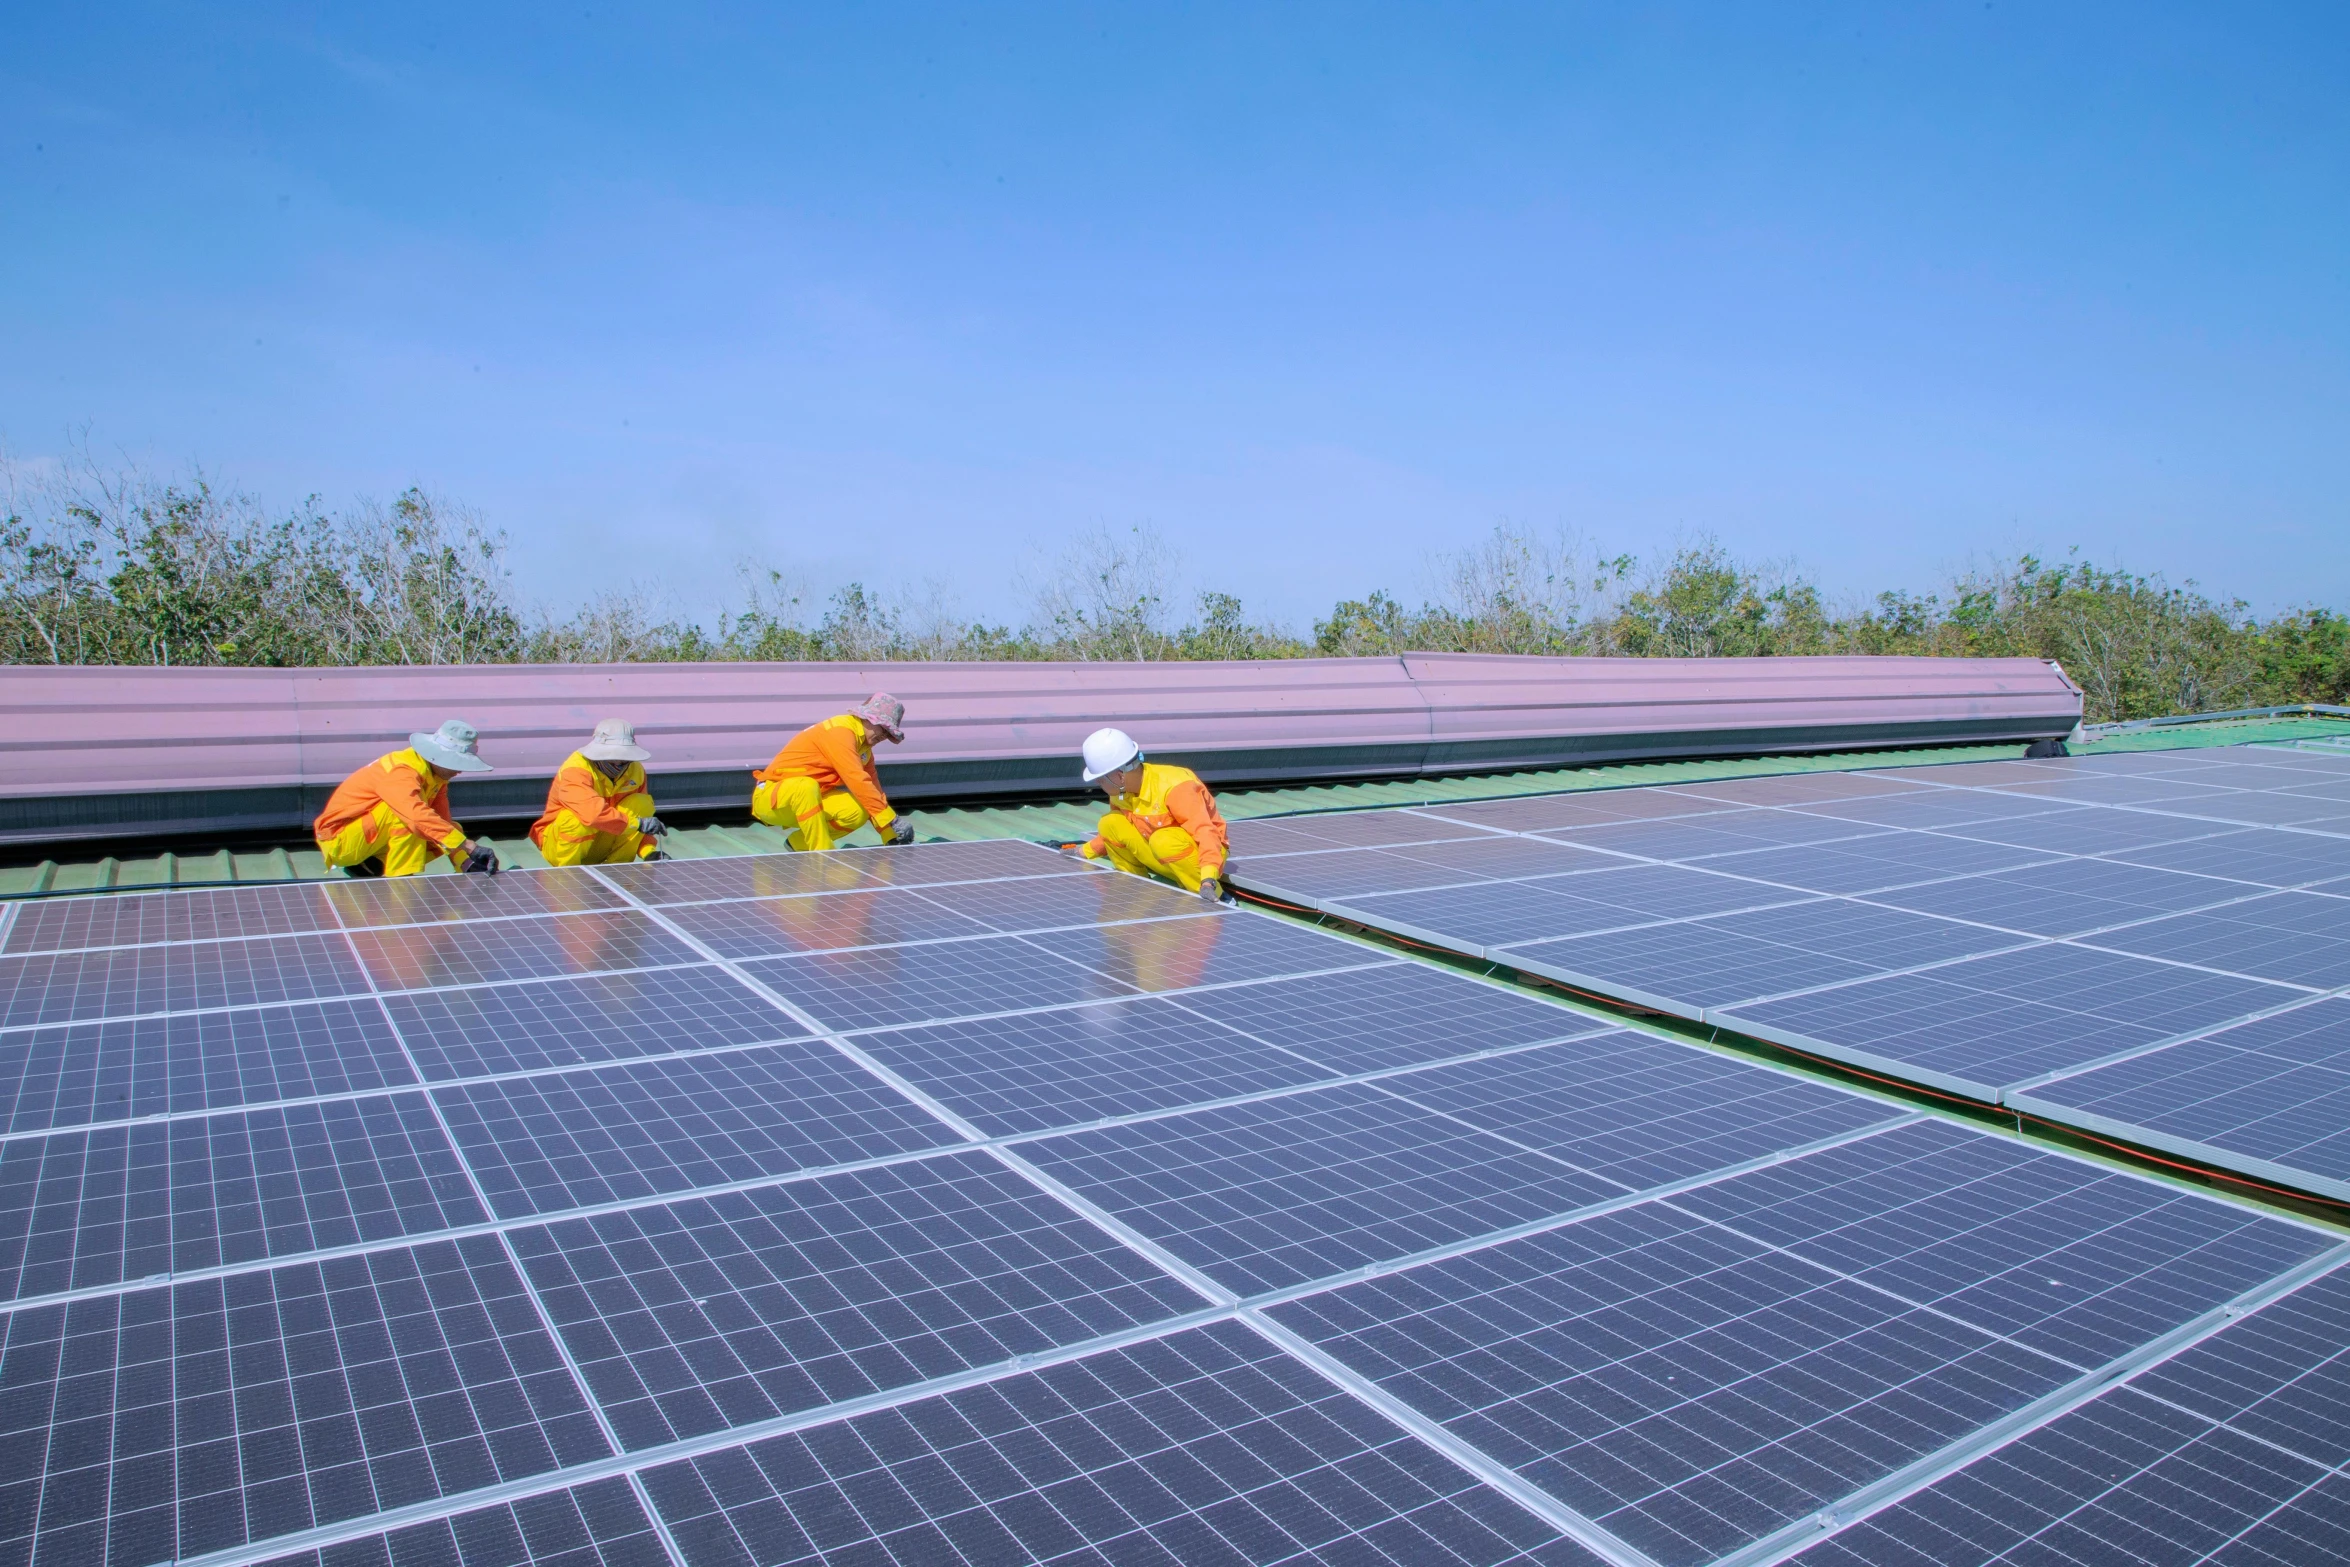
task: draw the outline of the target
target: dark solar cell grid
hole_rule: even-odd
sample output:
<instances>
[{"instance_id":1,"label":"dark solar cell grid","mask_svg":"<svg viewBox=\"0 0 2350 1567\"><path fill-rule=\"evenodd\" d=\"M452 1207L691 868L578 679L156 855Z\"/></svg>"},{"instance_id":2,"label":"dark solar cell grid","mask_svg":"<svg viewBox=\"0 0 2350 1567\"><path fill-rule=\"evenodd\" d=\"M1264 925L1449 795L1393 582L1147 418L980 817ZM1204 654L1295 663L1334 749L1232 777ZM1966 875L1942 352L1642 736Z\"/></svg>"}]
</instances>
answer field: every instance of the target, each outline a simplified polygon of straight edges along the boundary
<instances>
[{"instance_id":1,"label":"dark solar cell grid","mask_svg":"<svg viewBox=\"0 0 2350 1567\"><path fill-rule=\"evenodd\" d=\"M2315 834L2243 831L2118 853L2112 857L2132 863L2283 888L2303 887L2350 877L2350 844Z\"/></svg>"},{"instance_id":2,"label":"dark solar cell grid","mask_svg":"<svg viewBox=\"0 0 2350 1567\"><path fill-rule=\"evenodd\" d=\"M1281 980L1184 996L1182 1005L1347 1075L1454 1058L1482 1050L1507 1048L1605 1030L1602 1023L1549 1002L1428 966L1400 964L1308 979Z\"/></svg>"},{"instance_id":3,"label":"dark solar cell grid","mask_svg":"<svg viewBox=\"0 0 2350 1567\"><path fill-rule=\"evenodd\" d=\"M1619 821L1555 830L1537 840L1582 848L1591 851L1675 861L1767 847L1784 840L1738 831L1736 826L1748 817L1765 817L1771 813L1725 807L1721 814L1697 818ZM1850 824L1827 823L1821 838L1859 836L1870 830Z\"/></svg>"},{"instance_id":4,"label":"dark solar cell grid","mask_svg":"<svg viewBox=\"0 0 2350 1567\"><path fill-rule=\"evenodd\" d=\"M804 1010L830 1030L854 1030L935 1021L1131 994L1129 986L1006 936L912 946L833 952L744 962L742 970Z\"/></svg>"},{"instance_id":5,"label":"dark solar cell grid","mask_svg":"<svg viewBox=\"0 0 2350 1567\"><path fill-rule=\"evenodd\" d=\"M0 1449L29 1458L0 1477L0 1551L38 1563L145 1562L196 1555L514 1480L606 1455L609 1448L496 1238L475 1237L20 1310L0 1320Z\"/></svg>"},{"instance_id":6,"label":"dark solar cell grid","mask_svg":"<svg viewBox=\"0 0 2350 1567\"><path fill-rule=\"evenodd\" d=\"M1227 824L1228 846L1233 857L1257 858L1308 852L1323 852L1339 846L1311 831L1312 817L1291 820L1235 819Z\"/></svg>"},{"instance_id":7,"label":"dark solar cell grid","mask_svg":"<svg viewBox=\"0 0 2350 1567\"><path fill-rule=\"evenodd\" d=\"M1040 845L1014 839L861 849L854 854L858 873L878 883L902 886L923 886L949 882L982 881L1082 874L1089 872L1084 863Z\"/></svg>"},{"instance_id":8,"label":"dark solar cell grid","mask_svg":"<svg viewBox=\"0 0 2350 1567\"><path fill-rule=\"evenodd\" d=\"M1696 921L1691 928L1726 932L1816 954L1833 956L1883 970L1921 966L2022 945L2025 938L2005 932L1838 899L1826 899Z\"/></svg>"},{"instance_id":9,"label":"dark solar cell grid","mask_svg":"<svg viewBox=\"0 0 2350 1567\"><path fill-rule=\"evenodd\" d=\"M1220 915L1215 907L1169 886L1113 872L1099 871L1085 874L998 883L949 885L927 889L922 896L973 918L997 931L1020 932L1124 920Z\"/></svg>"},{"instance_id":10,"label":"dark solar cell grid","mask_svg":"<svg viewBox=\"0 0 2350 1567\"><path fill-rule=\"evenodd\" d=\"M315 885L267 885L223 891L192 891L141 895L106 895L19 904L2 951L19 953L296 933L335 929L334 916Z\"/></svg>"},{"instance_id":11,"label":"dark solar cell grid","mask_svg":"<svg viewBox=\"0 0 2350 1567\"><path fill-rule=\"evenodd\" d=\"M366 930L353 934L352 941L378 986L385 990L437 988L501 980L696 963L700 956L639 911L621 911L524 920L482 921L423 927Z\"/></svg>"},{"instance_id":12,"label":"dark solar cell grid","mask_svg":"<svg viewBox=\"0 0 2350 1567\"><path fill-rule=\"evenodd\" d=\"M0 1035L0 1132L11 1133L404 1085L416 1080L382 1014L373 1001L338 1002L60 1026Z\"/></svg>"},{"instance_id":13,"label":"dark solar cell grid","mask_svg":"<svg viewBox=\"0 0 2350 1567\"><path fill-rule=\"evenodd\" d=\"M805 1037L803 1026L718 968L705 967L634 974L571 978L483 988L393 995L384 1004L428 1081L522 1071L527 1072L706 1048Z\"/></svg>"},{"instance_id":14,"label":"dark solar cell grid","mask_svg":"<svg viewBox=\"0 0 2350 1567\"><path fill-rule=\"evenodd\" d=\"M310 935L257 940L0 958L0 1027L4 1027L353 994L366 990L365 980L339 935Z\"/></svg>"},{"instance_id":15,"label":"dark solar cell grid","mask_svg":"<svg viewBox=\"0 0 2350 1567\"><path fill-rule=\"evenodd\" d=\"M1866 964L1740 934L1703 922L1666 924L1495 949L1508 962L1534 972L1692 1015L1704 1007L1862 978L1881 971Z\"/></svg>"},{"instance_id":16,"label":"dark solar cell grid","mask_svg":"<svg viewBox=\"0 0 2350 1567\"><path fill-rule=\"evenodd\" d=\"M1513 838L1484 838L1434 845L1412 846L1388 852L1393 856L1418 864L1453 872L1455 881L1474 877L1525 878L1621 867L1625 862L1617 856L1538 838L1517 837ZM1408 884L1396 883L1396 891Z\"/></svg>"},{"instance_id":17,"label":"dark solar cell grid","mask_svg":"<svg viewBox=\"0 0 2350 1567\"><path fill-rule=\"evenodd\" d=\"M2098 946L2328 990L2350 984L2350 899L2312 892L2278 892L2195 913L2181 914L2105 933L2093 939Z\"/></svg>"},{"instance_id":18,"label":"dark solar cell grid","mask_svg":"<svg viewBox=\"0 0 2350 1567\"><path fill-rule=\"evenodd\" d=\"M2101 1058L2288 1003L2304 992L2057 943L1955 963L1925 972L1859 981L1841 988L1732 1008L1722 1021L1853 1050L1989 1089L2080 1068Z\"/></svg>"},{"instance_id":19,"label":"dark solar cell grid","mask_svg":"<svg viewBox=\"0 0 2350 1567\"><path fill-rule=\"evenodd\" d=\"M1559 1164L1364 1085L1340 1085L1325 1090L1085 1131L1024 1146L1033 1161L1115 1216L1243 1297L1314 1281L1620 1197L1624 1188Z\"/></svg>"},{"instance_id":20,"label":"dark solar cell grid","mask_svg":"<svg viewBox=\"0 0 2350 1567\"><path fill-rule=\"evenodd\" d=\"M1634 1190L1679 1181L1903 1117L1909 1112L1897 1106L1640 1033L1611 1031L1591 1037L1499 1057L1455 1063L1384 1080L1389 1091L1543 1151Z\"/></svg>"},{"instance_id":21,"label":"dark solar cell grid","mask_svg":"<svg viewBox=\"0 0 2350 1567\"><path fill-rule=\"evenodd\" d=\"M878 886L880 882L858 869L868 856L863 852L810 854L791 853L661 862L598 869L594 875L605 878L631 896L651 905L666 905L715 900L791 896Z\"/></svg>"},{"instance_id":22,"label":"dark solar cell grid","mask_svg":"<svg viewBox=\"0 0 2350 1567\"><path fill-rule=\"evenodd\" d=\"M271 1560L261 1567L670 1567L670 1556L628 1480L615 1478L539 1494Z\"/></svg>"},{"instance_id":23,"label":"dark solar cell grid","mask_svg":"<svg viewBox=\"0 0 2350 1567\"><path fill-rule=\"evenodd\" d=\"M1973 921L2042 936L2070 936L2146 919L2159 913L2204 907L2245 897L2253 891L2244 884L2101 860L2076 859L1989 876L1961 878L1886 892L1871 901L1903 909Z\"/></svg>"},{"instance_id":24,"label":"dark solar cell grid","mask_svg":"<svg viewBox=\"0 0 2350 1567\"><path fill-rule=\"evenodd\" d=\"M1987 1456L1930 1489L1855 1525L1796 1558L1805 1567L1989 1567L1995 1561L2044 1567L2100 1567L2107 1563L2223 1563L2230 1567L2305 1567L2350 1556L2350 1486L2323 1469L2124 1389L2087 1405Z\"/></svg>"},{"instance_id":25,"label":"dark solar cell grid","mask_svg":"<svg viewBox=\"0 0 2350 1567\"><path fill-rule=\"evenodd\" d=\"M1617 909L1637 920L1665 920L1701 917L1743 909L1796 903L1804 900L1781 889L1708 871L1669 865L1641 865L1531 883L1559 896Z\"/></svg>"},{"instance_id":26,"label":"dark solar cell grid","mask_svg":"<svg viewBox=\"0 0 2350 1567\"><path fill-rule=\"evenodd\" d=\"M2069 806L2062 802L2005 796L1977 790L1948 790L1870 799L1834 801L1789 808L1827 819L1909 831L1946 830L2001 823L2013 823L2022 819L2057 821L2067 816L2086 814L2089 808Z\"/></svg>"},{"instance_id":27,"label":"dark solar cell grid","mask_svg":"<svg viewBox=\"0 0 2350 1567\"><path fill-rule=\"evenodd\" d=\"M2075 809L2055 815L2008 822L1967 825L1948 829L1952 836L2017 848L2074 855L2123 854L2156 846L2187 844L2229 831L2225 823L2169 815L2101 809Z\"/></svg>"},{"instance_id":28,"label":"dark solar cell grid","mask_svg":"<svg viewBox=\"0 0 2350 1567\"><path fill-rule=\"evenodd\" d=\"M625 901L583 868L563 868L492 877L447 875L329 882L324 889L346 926L363 927L454 922L622 908Z\"/></svg>"},{"instance_id":29,"label":"dark solar cell grid","mask_svg":"<svg viewBox=\"0 0 2350 1567\"><path fill-rule=\"evenodd\" d=\"M1598 792L1551 796L1540 796L1428 807L1428 813L1443 819L1514 834L1626 820L1623 814L1595 807ZM1724 808L1719 804L1708 805L1683 801L1676 807L1684 812Z\"/></svg>"},{"instance_id":30,"label":"dark solar cell grid","mask_svg":"<svg viewBox=\"0 0 2350 1567\"><path fill-rule=\"evenodd\" d=\"M2043 863L2052 858L2045 852L1924 834L1887 834L1833 844L1762 850L1708 858L1705 869L1820 893L1854 895L1926 883L1955 876L1992 872Z\"/></svg>"},{"instance_id":31,"label":"dark solar cell grid","mask_svg":"<svg viewBox=\"0 0 2350 1567\"><path fill-rule=\"evenodd\" d=\"M40 1295L426 1233L486 1220L464 1171L421 1095L411 1094L62 1133L0 1143L0 1300Z\"/></svg>"},{"instance_id":32,"label":"dark solar cell grid","mask_svg":"<svg viewBox=\"0 0 2350 1567\"><path fill-rule=\"evenodd\" d=\"M646 1486L687 1558L699 1567L760 1563L1347 1563L1370 1567L1595 1567L1597 1559L1242 1327L1222 1323L649 1471Z\"/></svg>"},{"instance_id":33,"label":"dark solar cell grid","mask_svg":"<svg viewBox=\"0 0 2350 1567\"><path fill-rule=\"evenodd\" d=\"M1964 1320L2085 1371L2159 1336L2329 1248L2329 1238L2314 1229L1936 1121L1923 1121L1679 1195L1672 1203L1760 1242Z\"/></svg>"},{"instance_id":34,"label":"dark solar cell grid","mask_svg":"<svg viewBox=\"0 0 2350 1567\"><path fill-rule=\"evenodd\" d=\"M986 934L989 927L930 902L913 891L878 890L696 905L678 908L668 916L677 926L724 958L739 958L873 946Z\"/></svg>"},{"instance_id":35,"label":"dark solar cell grid","mask_svg":"<svg viewBox=\"0 0 2350 1567\"><path fill-rule=\"evenodd\" d=\"M2015 1441L1802 1557L1803 1562L1903 1567L1911 1563L1988 1563L2012 1553L2027 1561L2105 1561L2118 1549L2141 1561L2201 1560L2242 1535L2224 1561L2289 1564L2340 1559L2350 1547L2350 1495L2326 1471L2350 1458L2350 1432L2339 1416L2350 1387L2350 1281L2338 1270L2268 1304L2114 1391Z\"/></svg>"},{"instance_id":36,"label":"dark solar cell grid","mask_svg":"<svg viewBox=\"0 0 2350 1567\"><path fill-rule=\"evenodd\" d=\"M435 1093L460 1148L499 1218L515 1218L736 1182L939 1146L957 1140L938 1120L828 1046L800 1043L439 1089Z\"/></svg>"},{"instance_id":37,"label":"dark solar cell grid","mask_svg":"<svg viewBox=\"0 0 2350 1567\"><path fill-rule=\"evenodd\" d=\"M2019 1105L2060 1120L2088 1117L2201 1145L2206 1156L2231 1165L2244 1158L2264 1160L2333 1184L2337 1196L2350 1184L2350 1003L2326 1001L2040 1086L2018 1098Z\"/></svg>"},{"instance_id":38,"label":"dark solar cell grid","mask_svg":"<svg viewBox=\"0 0 2350 1567\"><path fill-rule=\"evenodd\" d=\"M1458 819L1452 811L1422 813L1403 809L1354 812L1336 812L1296 824L1302 829L1335 846L1367 848L1481 839L1487 836L1487 830Z\"/></svg>"},{"instance_id":39,"label":"dark solar cell grid","mask_svg":"<svg viewBox=\"0 0 2350 1567\"><path fill-rule=\"evenodd\" d=\"M1037 1131L1304 1084L1333 1075L1287 1052L1269 1047L1159 997L1061 1011L864 1035L857 1044L885 1065L994 1136Z\"/></svg>"},{"instance_id":40,"label":"dark solar cell grid","mask_svg":"<svg viewBox=\"0 0 2350 1567\"><path fill-rule=\"evenodd\" d=\"M1274 896L1312 902L1361 894L1455 885L1488 879L1480 872L1444 868L1391 850L1333 849L1318 853L1288 855L1272 858L1236 859L1231 870L1236 883Z\"/></svg>"},{"instance_id":41,"label":"dark solar cell grid","mask_svg":"<svg viewBox=\"0 0 2350 1567\"><path fill-rule=\"evenodd\" d=\"M512 1242L598 1404L630 1450L738 1426L1121 1331L1197 1308L1199 1299L1144 1259L984 1155L967 1154L573 1220L514 1233Z\"/></svg>"},{"instance_id":42,"label":"dark solar cell grid","mask_svg":"<svg viewBox=\"0 0 2350 1567\"><path fill-rule=\"evenodd\" d=\"M1667 1567L1696 1567L1818 1509L2071 1380L2062 1365L1661 1205L1648 1204L1271 1308L1271 1316Z\"/></svg>"},{"instance_id":43,"label":"dark solar cell grid","mask_svg":"<svg viewBox=\"0 0 2350 1567\"><path fill-rule=\"evenodd\" d=\"M2350 804L2317 797L2277 793L2239 793L2208 799L2172 801L2157 808L2230 823L2301 828L2314 833L2339 833L2346 816L2350 816Z\"/></svg>"},{"instance_id":44,"label":"dark solar cell grid","mask_svg":"<svg viewBox=\"0 0 2350 1567\"><path fill-rule=\"evenodd\" d=\"M1708 781L1677 787L1676 794L1746 805L1780 806L1915 794L1930 786L1896 776L1851 772L1823 772Z\"/></svg>"},{"instance_id":45,"label":"dark solar cell grid","mask_svg":"<svg viewBox=\"0 0 2350 1567\"><path fill-rule=\"evenodd\" d=\"M1480 886L1357 896L1328 902L1331 911L1389 931L1434 942L1449 949L1477 953L1496 943L1637 923L1640 917L1615 906L1567 896L1563 889L1580 878L1559 878L1548 881L1492 883Z\"/></svg>"},{"instance_id":46,"label":"dark solar cell grid","mask_svg":"<svg viewBox=\"0 0 2350 1567\"><path fill-rule=\"evenodd\" d=\"M2191 812L2206 803L2218 803L2231 799L2231 791L2179 776L2146 776L2089 775L1998 785L2002 795L2116 806L2173 807Z\"/></svg>"},{"instance_id":47,"label":"dark solar cell grid","mask_svg":"<svg viewBox=\"0 0 2350 1567\"><path fill-rule=\"evenodd\" d=\"M1158 992L1292 975L1312 974L1396 961L1390 951L1252 912L1241 912L1221 919L1141 922L1031 935L1022 939L1067 960L1104 973L1137 990Z\"/></svg>"}]
</instances>

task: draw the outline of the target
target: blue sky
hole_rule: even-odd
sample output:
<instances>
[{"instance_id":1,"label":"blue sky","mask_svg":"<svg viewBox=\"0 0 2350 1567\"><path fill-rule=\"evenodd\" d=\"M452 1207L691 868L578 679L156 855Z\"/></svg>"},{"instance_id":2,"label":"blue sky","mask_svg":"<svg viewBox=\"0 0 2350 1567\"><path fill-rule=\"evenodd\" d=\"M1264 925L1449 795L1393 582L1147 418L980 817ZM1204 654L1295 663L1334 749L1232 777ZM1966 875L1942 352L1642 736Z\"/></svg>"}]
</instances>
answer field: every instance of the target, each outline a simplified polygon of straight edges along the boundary
<instances>
[{"instance_id":1,"label":"blue sky","mask_svg":"<svg viewBox=\"0 0 2350 1567\"><path fill-rule=\"evenodd\" d=\"M0 82L0 434L18 459L56 453L72 429L166 471L195 462L277 504L433 487L506 528L530 592L553 605L631 579L707 608L748 556L833 584L945 582L971 611L1017 618L1019 569L1084 526L1150 523L1178 542L1195 579L1300 626L1342 594L1421 588L1426 554L1511 521L1653 558L1702 533L1753 557L1791 557L1835 595L1931 585L1973 556L2068 547L2274 605L2350 601L2350 12L2334 6L1293 6L695 9L582 1L567 7L9 8Z\"/></svg>"}]
</instances>

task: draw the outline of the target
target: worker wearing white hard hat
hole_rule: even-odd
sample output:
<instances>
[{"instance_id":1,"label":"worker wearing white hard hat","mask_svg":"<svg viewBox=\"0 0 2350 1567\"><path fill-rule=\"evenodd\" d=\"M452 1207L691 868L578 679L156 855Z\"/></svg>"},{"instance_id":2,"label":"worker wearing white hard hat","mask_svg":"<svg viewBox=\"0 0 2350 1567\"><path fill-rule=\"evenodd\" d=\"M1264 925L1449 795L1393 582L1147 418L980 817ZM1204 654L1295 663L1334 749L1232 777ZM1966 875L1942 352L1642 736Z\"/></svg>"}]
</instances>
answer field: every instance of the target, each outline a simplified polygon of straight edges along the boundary
<instances>
[{"instance_id":1,"label":"worker wearing white hard hat","mask_svg":"<svg viewBox=\"0 0 2350 1567\"><path fill-rule=\"evenodd\" d=\"M1121 729L1101 728L1088 737L1082 747L1084 780L1103 789L1112 809L1100 819L1096 835L1079 850L1088 858L1106 858L1119 870L1171 882L1210 901L1220 901L1227 850L1226 825L1207 786L1189 768L1147 761L1136 741Z\"/></svg>"},{"instance_id":2,"label":"worker wearing white hard hat","mask_svg":"<svg viewBox=\"0 0 2350 1567\"><path fill-rule=\"evenodd\" d=\"M471 838L449 818L448 785L457 774L491 770L477 753L478 731L461 719L450 719L433 731L410 734L408 747L377 759L348 777L335 790L314 823L314 838L327 865L351 876L408 876L424 871L434 858L446 855L458 869L495 874L499 861L486 843Z\"/></svg>"},{"instance_id":3,"label":"worker wearing white hard hat","mask_svg":"<svg viewBox=\"0 0 2350 1567\"><path fill-rule=\"evenodd\" d=\"M551 783L544 813L532 826L528 835L551 866L622 864L662 857L658 841L667 830L656 814L643 765L652 754L637 743L631 722L611 717L597 724L589 741L562 763Z\"/></svg>"}]
</instances>

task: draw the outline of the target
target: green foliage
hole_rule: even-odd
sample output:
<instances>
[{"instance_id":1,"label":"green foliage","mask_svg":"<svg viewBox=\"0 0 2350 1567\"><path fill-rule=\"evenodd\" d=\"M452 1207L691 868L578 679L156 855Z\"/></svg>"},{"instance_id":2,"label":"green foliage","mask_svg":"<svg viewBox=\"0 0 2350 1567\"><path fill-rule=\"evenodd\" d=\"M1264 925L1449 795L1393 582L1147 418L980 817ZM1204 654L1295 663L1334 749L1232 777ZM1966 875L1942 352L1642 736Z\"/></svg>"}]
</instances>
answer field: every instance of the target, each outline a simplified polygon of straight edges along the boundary
<instances>
[{"instance_id":1,"label":"green foliage","mask_svg":"<svg viewBox=\"0 0 2350 1567\"><path fill-rule=\"evenodd\" d=\"M742 603L707 625L620 590L560 618L523 614L504 563L504 539L470 514L413 488L388 504L327 513L313 500L278 518L198 477L171 485L105 472L86 461L77 473L34 483L0 461L0 663L278 666L529 662L1234 659L1388 656L1412 650L1650 657L1864 654L2027 656L2057 660L2082 688L2091 721L2297 702L2350 704L2350 615L2311 605L2260 621L2243 604L2119 569L2032 557L1962 577L1935 594L1890 590L1850 612L1832 612L1815 585L1787 569L1750 566L1710 541L1682 547L1635 581L1635 561L1508 527L1433 564L1438 592L1416 610L1385 590L1337 603L1307 641L1249 616L1237 594L1202 591L1186 623L1172 625L1176 558L1148 528L1089 531L1034 585L1035 617L1023 628L963 620L940 589L912 601L851 581L811 614L780 571L752 574Z\"/></svg>"}]
</instances>

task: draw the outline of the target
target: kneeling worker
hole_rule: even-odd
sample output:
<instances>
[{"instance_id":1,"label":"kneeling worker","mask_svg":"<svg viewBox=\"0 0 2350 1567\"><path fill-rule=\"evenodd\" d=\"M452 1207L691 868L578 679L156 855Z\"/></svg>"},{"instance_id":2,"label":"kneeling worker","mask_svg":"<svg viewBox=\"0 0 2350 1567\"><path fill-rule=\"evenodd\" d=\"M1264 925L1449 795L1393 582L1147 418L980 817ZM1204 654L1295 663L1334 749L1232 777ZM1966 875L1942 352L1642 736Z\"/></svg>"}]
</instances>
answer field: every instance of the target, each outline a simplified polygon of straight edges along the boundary
<instances>
[{"instance_id":1,"label":"kneeling worker","mask_svg":"<svg viewBox=\"0 0 2350 1567\"><path fill-rule=\"evenodd\" d=\"M551 866L622 864L662 857L656 840L668 830L657 817L642 765L651 754L636 743L631 723L617 718L599 721L589 742L563 762L552 781L544 814L530 827L529 836Z\"/></svg>"},{"instance_id":2,"label":"kneeling worker","mask_svg":"<svg viewBox=\"0 0 2350 1567\"><path fill-rule=\"evenodd\" d=\"M1101 818L1096 836L1081 847L1085 858L1107 857L1119 870L1166 879L1210 901L1222 901L1222 875L1227 855L1226 826L1207 787L1191 770L1170 764L1148 763L1135 740L1119 729L1096 730L1083 744L1084 779L1108 794L1112 811Z\"/></svg>"},{"instance_id":3,"label":"kneeling worker","mask_svg":"<svg viewBox=\"0 0 2350 1567\"><path fill-rule=\"evenodd\" d=\"M495 874L499 863L487 844L472 839L448 817L448 784L455 775L490 770L477 754L477 731L463 720L451 719L431 733L412 733L408 748L390 753L353 773L333 792L314 824L314 836L327 865L353 877L408 876L422 872L436 856L446 855L459 870Z\"/></svg>"},{"instance_id":4,"label":"kneeling worker","mask_svg":"<svg viewBox=\"0 0 2350 1567\"><path fill-rule=\"evenodd\" d=\"M836 841L869 820L886 843L900 844L912 841L913 828L892 809L875 776L873 749L877 741L901 742L904 705L886 694L874 694L852 712L830 717L800 732L779 751L768 768L756 772L751 812L757 821L787 831L792 850L830 850Z\"/></svg>"}]
</instances>

